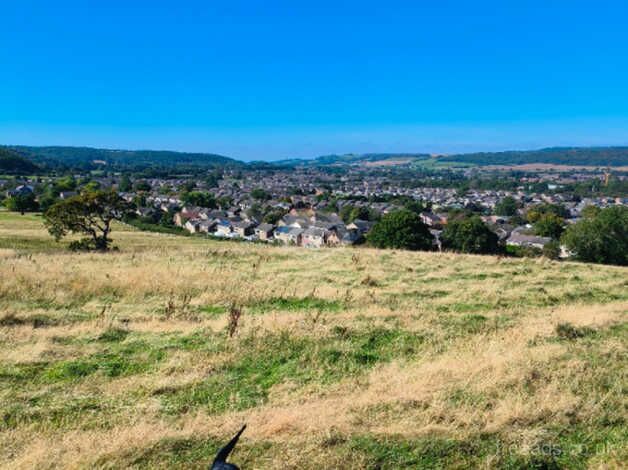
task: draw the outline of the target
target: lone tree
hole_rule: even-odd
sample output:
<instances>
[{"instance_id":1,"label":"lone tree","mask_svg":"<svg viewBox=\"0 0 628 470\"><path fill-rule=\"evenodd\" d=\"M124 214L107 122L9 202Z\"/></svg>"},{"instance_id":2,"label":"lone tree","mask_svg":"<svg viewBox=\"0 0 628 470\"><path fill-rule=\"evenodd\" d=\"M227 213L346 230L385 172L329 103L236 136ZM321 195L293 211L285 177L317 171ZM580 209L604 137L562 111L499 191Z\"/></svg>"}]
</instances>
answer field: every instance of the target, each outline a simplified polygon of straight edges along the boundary
<instances>
[{"instance_id":1,"label":"lone tree","mask_svg":"<svg viewBox=\"0 0 628 470\"><path fill-rule=\"evenodd\" d=\"M58 241L69 233L81 233L89 236L78 242L72 242L71 249L91 249L103 251L108 250L111 240L109 236L111 229L111 221L116 220L121 220L129 205L114 191L100 191L84 192L79 195L58 202L51 206L44 214L45 222L49 232Z\"/></svg>"},{"instance_id":2,"label":"lone tree","mask_svg":"<svg viewBox=\"0 0 628 470\"><path fill-rule=\"evenodd\" d=\"M20 212L23 216L25 212L33 212L39 210L39 205L33 192L26 192L28 193L18 194L12 196L5 200L5 206L11 211Z\"/></svg>"},{"instance_id":3,"label":"lone tree","mask_svg":"<svg viewBox=\"0 0 628 470\"><path fill-rule=\"evenodd\" d=\"M403 209L386 214L375 225L367 236L368 242L374 246L380 248L390 248L414 250L428 250L432 249L433 237L428 228L421 220L417 214L408 210Z\"/></svg>"},{"instance_id":4,"label":"lone tree","mask_svg":"<svg viewBox=\"0 0 628 470\"><path fill-rule=\"evenodd\" d=\"M498 243L498 236L489 229L478 216L473 216L468 218L456 219L448 223L441 235L442 244L446 248L465 253L486 254L490 254L498 252L499 248Z\"/></svg>"}]
</instances>

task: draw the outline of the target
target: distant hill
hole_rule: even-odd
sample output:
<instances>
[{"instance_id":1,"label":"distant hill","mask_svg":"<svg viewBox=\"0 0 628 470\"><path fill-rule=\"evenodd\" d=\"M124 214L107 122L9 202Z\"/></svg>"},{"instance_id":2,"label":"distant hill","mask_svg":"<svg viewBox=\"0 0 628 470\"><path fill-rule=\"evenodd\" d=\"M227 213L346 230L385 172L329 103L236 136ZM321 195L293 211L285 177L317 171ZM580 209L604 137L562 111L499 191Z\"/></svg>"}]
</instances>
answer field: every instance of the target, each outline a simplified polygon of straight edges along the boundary
<instances>
[{"instance_id":1,"label":"distant hill","mask_svg":"<svg viewBox=\"0 0 628 470\"><path fill-rule=\"evenodd\" d=\"M21 174L30 174L38 171L39 167L27 159L21 156L17 152L4 148L0 148L0 173Z\"/></svg>"},{"instance_id":2,"label":"distant hill","mask_svg":"<svg viewBox=\"0 0 628 470\"><path fill-rule=\"evenodd\" d=\"M362 163L383 162L390 160L398 161L403 160L414 160L429 159L431 155L422 153L370 153L366 154L353 154L337 155L335 154L318 157L314 159L296 159L284 160L274 163L289 165L305 165L314 166L358 164Z\"/></svg>"},{"instance_id":3,"label":"distant hill","mask_svg":"<svg viewBox=\"0 0 628 470\"><path fill-rule=\"evenodd\" d=\"M435 157L426 153L370 153L362 154L326 155L311 159L289 159L272 162L253 162L247 163L218 154L146 150L115 150L84 147L54 146L39 147L29 146L0 146L0 150L4 156L0 164L0 171L29 173L40 170L57 169L71 169L90 170L107 168L113 170L150 171L157 172L161 170L166 173L174 169L178 172L190 172L223 168L250 168L269 169L299 166L312 166L317 167L354 165L377 166L397 165L420 161L423 166L458 163L482 166L491 165L518 165L534 163L597 166L628 166L628 147L559 147L536 150L518 151L488 152L446 155Z\"/></svg>"},{"instance_id":4,"label":"distant hill","mask_svg":"<svg viewBox=\"0 0 628 470\"><path fill-rule=\"evenodd\" d=\"M164 167L168 168L179 167L210 169L228 166L239 166L244 164L228 157L214 154L145 150L117 150L82 147L54 146L41 147L23 146L6 147L29 159L47 166L55 166L59 165L72 168L100 168L107 166L117 169L139 169L151 167Z\"/></svg>"},{"instance_id":5,"label":"distant hill","mask_svg":"<svg viewBox=\"0 0 628 470\"><path fill-rule=\"evenodd\" d=\"M451 155L439 157L439 161L461 162L479 165L516 165L534 163L592 166L628 166L628 147L555 147L537 150L521 151L485 152Z\"/></svg>"},{"instance_id":6,"label":"distant hill","mask_svg":"<svg viewBox=\"0 0 628 470\"><path fill-rule=\"evenodd\" d=\"M352 165L382 163L399 164L411 161L423 161L429 163L461 163L481 166L494 165L518 165L534 163L539 163L584 166L628 166L628 147L555 147L536 150L492 152L483 152L446 155L435 157L426 153L381 153L334 155L321 156L310 160L304 160L294 159L275 162L276 164L291 165L325 166L330 165Z\"/></svg>"}]
</instances>

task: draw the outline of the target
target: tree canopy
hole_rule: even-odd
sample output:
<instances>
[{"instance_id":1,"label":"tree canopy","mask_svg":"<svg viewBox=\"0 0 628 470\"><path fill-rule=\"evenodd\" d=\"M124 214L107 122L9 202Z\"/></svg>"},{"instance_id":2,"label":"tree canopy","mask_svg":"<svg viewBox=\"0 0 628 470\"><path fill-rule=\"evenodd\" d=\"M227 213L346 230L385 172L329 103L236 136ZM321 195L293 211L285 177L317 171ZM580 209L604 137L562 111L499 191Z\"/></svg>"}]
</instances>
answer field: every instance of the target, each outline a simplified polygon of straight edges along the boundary
<instances>
[{"instance_id":1,"label":"tree canopy","mask_svg":"<svg viewBox=\"0 0 628 470\"><path fill-rule=\"evenodd\" d=\"M537 235L546 237L550 237L554 239L559 239L564 230L564 219L553 213L547 213L540 216L534 225L534 230Z\"/></svg>"},{"instance_id":2,"label":"tree canopy","mask_svg":"<svg viewBox=\"0 0 628 470\"><path fill-rule=\"evenodd\" d=\"M516 200L512 196L508 196L503 198L500 202L496 204L494 211L496 215L505 216L513 216L517 214L518 204Z\"/></svg>"},{"instance_id":3,"label":"tree canopy","mask_svg":"<svg viewBox=\"0 0 628 470\"><path fill-rule=\"evenodd\" d=\"M615 206L601 210L597 215L584 218L572 226L569 226L561 238L561 242L569 249L576 258L583 261L609 264L628 265L628 206Z\"/></svg>"},{"instance_id":4,"label":"tree canopy","mask_svg":"<svg viewBox=\"0 0 628 470\"><path fill-rule=\"evenodd\" d=\"M112 221L121 220L129 205L114 191L94 191L92 192L85 192L54 204L45 212L45 223L49 232L58 241L69 233L81 233L89 236L78 243L75 243L71 246L106 251L112 241L109 237Z\"/></svg>"},{"instance_id":5,"label":"tree canopy","mask_svg":"<svg viewBox=\"0 0 628 470\"><path fill-rule=\"evenodd\" d=\"M251 191L251 197L258 200L267 200L271 199L271 195L265 190L261 188L256 188Z\"/></svg>"},{"instance_id":6,"label":"tree canopy","mask_svg":"<svg viewBox=\"0 0 628 470\"><path fill-rule=\"evenodd\" d=\"M200 207L214 209L218 207L218 204L214 195L208 192L198 191L191 191L183 194L182 199L184 203Z\"/></svg>"},{"instance_id":7,"label":"tree canopy","mask_svg":"<svg viewBox=\"0 0 628 470\"><path fill-rule=\"evenodd\" d=\"M566 218L570 215L568 210L564 206L560 204L556 204L542 203L544 204L539 204L530 208L526 215L527 218L530 223L535 223L540 219L542 215L549 214L553 214L557 216L562 218Z\"/></svg>"},{"instance_id":8,"label":"tree canopy","mask_svg":"<svg viewBox=\"0 0 628 470\"><path fill-rule=\"evenodd\" d=\"M41 169L33 163L12 150L0 147L0 172L14 174L32 174Z\"/></svg>"},{"instance_id":9,"label":"tree canopy","mask_svg":"<svg viewBox=\"0 0 628 470\"><path fill-rule=\"evenodd\" d=\"M5 205L10 211L19 212L23 214L26 212L33 212L39 210L39 205L33 192L27 192L14 195L7 198L4 202Z\"/></svg>"},{"instance_id":10,"label":"tree canopy","mask_svg":"<svg viewBox=\"0 0 628 470\"><path fill-rule=\"evenodd\" d=\"M478 216L474 216L460 219L455 219L449 222L441 234L441 238L444 248L451 249L465 253L488 254L498 252L498 236L490 230Z\"/></svg>"},{"instance_id":11,"label":"tree canopy","mask_svg":"<svg viewBox=\"0 0 628 470\"><path fill-rule=\"evenodd\" d=\"M384 215L379 222L377 222L367 236L368 242L372 245L379 248L390 248L416 250L428 250L432 249L433 237L428 228L421 220L417 214L408 210L402 209Z\"/></svg>"}]
</instances>

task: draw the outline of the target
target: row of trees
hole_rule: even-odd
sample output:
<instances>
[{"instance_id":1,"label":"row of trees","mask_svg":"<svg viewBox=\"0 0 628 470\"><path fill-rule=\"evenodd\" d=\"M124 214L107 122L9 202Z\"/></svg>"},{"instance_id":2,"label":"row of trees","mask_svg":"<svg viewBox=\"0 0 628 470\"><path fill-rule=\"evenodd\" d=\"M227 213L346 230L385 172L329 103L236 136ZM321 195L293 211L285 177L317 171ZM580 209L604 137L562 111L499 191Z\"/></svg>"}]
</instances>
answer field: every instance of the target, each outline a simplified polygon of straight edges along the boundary
<instances>
[{"instance_id":1,"label":"row of trees","mask_svg":"<svg viewBox=\"0 0 628 470\"><path fill-rule=\"evenodd\" d=\"M368 242L373 246L380 248L388 248L418 250L430 250L434 248L434 237L427 226L421 220L417 213L407 209L402 209L384 215L367 236ZM446 227L441 234L441 241L443 248L466 253L486 254L497 253L499 249L498 236L486 226L478 216L454 218Z\"/></svg>"},{"instance_id":2,"label":"row of trees","mask_svg":"<svg viewBox=\"0 0 628 470\"><path fill-rule=\"evenodd\" d=\"M574 258L582 261L609 264L628 265L628 206L615 206L601 210L596 208L584 210L583 219L564 230L564 220L556 213L546 208L540 210L535 226L537 233L551 236L554 240L545 246L544 255L556 259L560 251L560 244L564 245ZM385 214L367 236L368 242L374 247L416 250L430 250L434 248L434 238L427 227L416 213L405 209ZM497 236L477 215L456 217L450 221L440 235L442 248L465 253L492 254L502 251Z\"/></svg>"}]
</instances>

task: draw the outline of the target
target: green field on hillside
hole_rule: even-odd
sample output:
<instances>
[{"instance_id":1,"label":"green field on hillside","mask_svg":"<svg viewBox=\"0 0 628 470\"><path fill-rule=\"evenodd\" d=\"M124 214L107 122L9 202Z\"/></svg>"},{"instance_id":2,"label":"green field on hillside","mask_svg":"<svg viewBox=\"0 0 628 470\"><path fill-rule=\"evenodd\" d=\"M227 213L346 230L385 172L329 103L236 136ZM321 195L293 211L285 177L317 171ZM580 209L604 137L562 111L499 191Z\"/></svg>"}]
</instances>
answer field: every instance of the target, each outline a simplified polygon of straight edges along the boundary
<instances>
[{"instance_id":1,"label":"green field on hillside","mask_svg":"<svg viewBox=\"0 0 628 470\"><path fill-rule=\"evenodd\" d=\"M399 469L404 468L619 468L628 460L626 414L628 268L544 260L347 248L313 250L216 241L145 232L118 225L111 236L119 250L104 254L72 253L47 235L40 216L0 212L0 467L9 468L207 468L217 450L244 422L249 425L231 459L244 469L295 468Z\"/></svg>"}]
</instances>

